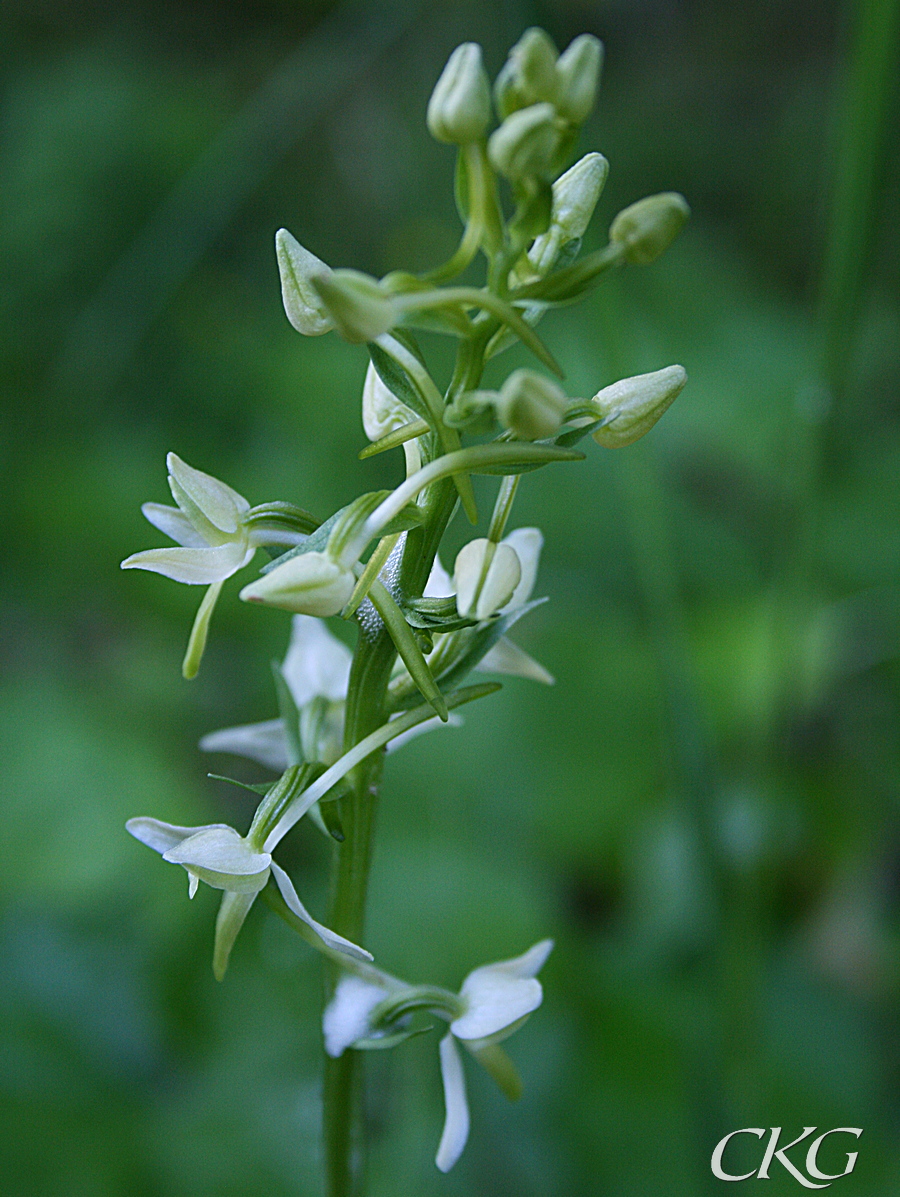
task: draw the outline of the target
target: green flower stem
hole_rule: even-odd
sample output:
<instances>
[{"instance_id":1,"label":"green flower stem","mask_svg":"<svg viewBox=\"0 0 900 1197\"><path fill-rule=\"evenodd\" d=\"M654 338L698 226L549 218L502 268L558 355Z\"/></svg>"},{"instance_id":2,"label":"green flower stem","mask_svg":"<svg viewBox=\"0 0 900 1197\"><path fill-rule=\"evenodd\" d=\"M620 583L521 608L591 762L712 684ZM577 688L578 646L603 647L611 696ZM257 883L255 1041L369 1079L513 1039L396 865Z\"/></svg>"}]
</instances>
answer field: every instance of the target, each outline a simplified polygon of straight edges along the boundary
<instances>
[{"instance_id":1,"label":"green flower stem","mask_svg":"<svg viewBox=\"0 0 900 1197\"><path fill-rule=\"evenodd\" d=\"M385 333L376 343L396 360L407 373L418 391L429 412L432 423L440 439L445 455L460 450L461 444L458 432L443 423L444 400L427 370L415 355L408 350L401 342ZM477 523L477 508L470 478L463 471L453 479L466 515L473 524Z\"/></svg>"},{"instance_id":2,"label":"green flower stem","mask_svg":"<svg viewBox=\"0 0 900 1197\"><path fill-rule=\"evenodd\" d=\"M435 284L443 283L461 273L472 261L485 237L487 204L488 198L483 150L478 143L470 143L460 147L460 153L464 159L468 184L468 196L469 214L464 234L456 251L446 263L422 276L424 281Z\"/></svg>"},{"instance_id":3,"label":"green flower stem","mask_svg":"<svg viewBox=\"0 0 900 1197\"><path fill-rule=\"evenodd\" d=\"M441 456L419 470L393 491L371 514L354 542L348 544L344 552L347 559L356 559L370 541L410 502L424 489L434 483L463 471L488 470L547 464L553 461L567 461L582 460L584 455L579 452L545 445L522 442L476 445Z\"/></svg>"},{"instance_id":4,"label":"green flower stem","mask_svg":"<svg viewBox=\"0 0 900 1197\"><path fill-rule=\"evenodd\" d=\"M579 261L554 273L539 281L522 286L511 293L510 298L513 302L527 299L546 302L564 302L578 298L588 289L595 284L606 270L623 263L623 251L621 246L610 244L605 247L586 256Z\"/></svg>"},{"instance_id":5,"label":"green flower stem","mask_svg":"<svg viewBox=\"0 0 900 1197\"><path fill-rule=\"evenodd\" d=\"M502 538L516 495L521 475L511 475L503 479L497 498L489 527L487 539L494 543L499 542Z\"/></svg>"}]
</instances>

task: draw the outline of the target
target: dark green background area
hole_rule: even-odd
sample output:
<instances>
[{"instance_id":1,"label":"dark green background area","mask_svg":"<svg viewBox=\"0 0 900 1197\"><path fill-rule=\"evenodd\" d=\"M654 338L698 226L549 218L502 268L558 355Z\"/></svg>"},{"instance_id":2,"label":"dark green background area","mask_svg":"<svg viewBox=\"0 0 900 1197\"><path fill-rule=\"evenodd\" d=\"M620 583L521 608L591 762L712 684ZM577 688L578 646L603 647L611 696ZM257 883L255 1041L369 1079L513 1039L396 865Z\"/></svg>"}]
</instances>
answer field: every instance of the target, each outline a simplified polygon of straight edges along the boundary
<instances>
[{"instance_id":1,"label":"dark green background area","mask_svg":"<svg viewBox=\"0 0 900 1197\"><path fill-rule=\"evenodd\" d=\"M188 907L185 878L125 835L124 820L139 813L187 824L248 819L244 792L205 779L209 767L257 781L261 771L196 751L205 731L276 714L267 661L285 650L290 617L241 605L227 583L199 680L183 683L178 666L199 592L151 575L119 572L121 558L162 541L139 514L142 500L166 501L165 451L225 479L254 503L284 497L325 516L359 492L396 484L399 453L358 462L364 351L334 337L300 339L283 318L272 241L282 224L327 262L379 273L436 264L456 243L451 150L428 139L423 116L432 85L457 42L481 40L492 75L525 26L540 22L561 45L589 30L608 46L601 100L580 145L606 153L612 172L587 242L598 246L618 209L653 190L681 190L694 208L690 226L662 261L610 277L582 306L550 315L541 327L575 395L679 360L691 378L677 404L644 442L526 477L512 522L541 525L547 539L537 592L552 599L517 627L517 639L558 677L550 691L517 680L466 713L464 727L421 739L387 762L366 944L391 972L456 987L468 969L554 936L543 1008L509 1044L526 1086L514 1107L469 1067L473 1131L461 1164L445 1179L432 1166L443 1113L434 1033L369 1061L374 1197L704 1195L722 1190L708 1169L715 1141L737 1127L864 1127L858 1166L840 1193L887 1197L900 1188L897 1007L900 882L900 461L897 104L889 110L859 287L818 308L834 168L844 160L836 124L855 8L802 0L602 0L596 3L347 3L7 0L1 17L0 250L0 454L4 480L0 926L0 1189L11 1197L275 1197L319 1194L320 962L263 908L253 910L221 987L209 967L216 898L206 886ZM287 839L282 856L313 912L323 915L330 851L312 826ZM517 350L491 366L490 382L529 359ZM767 1197L801 1190L775 1167ZM837 1172L846 1147L836 1142L820 1158ZM842 368L829 374L828 351L844 338ZM445 562L469 533L458 515ZM447 346L426 342L441 373Z\"/></svg>"}]
</instances>

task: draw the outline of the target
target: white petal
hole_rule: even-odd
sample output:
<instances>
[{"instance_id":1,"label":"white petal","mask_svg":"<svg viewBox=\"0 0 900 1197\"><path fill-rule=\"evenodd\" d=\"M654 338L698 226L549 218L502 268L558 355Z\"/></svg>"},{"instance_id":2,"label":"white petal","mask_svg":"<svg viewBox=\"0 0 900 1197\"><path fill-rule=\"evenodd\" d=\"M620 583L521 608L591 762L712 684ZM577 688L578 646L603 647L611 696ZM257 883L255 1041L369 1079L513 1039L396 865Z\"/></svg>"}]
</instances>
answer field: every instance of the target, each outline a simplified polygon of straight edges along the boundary
<instances>
[{"instance_id":1,"label":"white petal","mask_svg":"<svg viewBox=\"0 0 900 1197\"><path fill-rule=\"evenodd\" d=\"M444 1126L435 1161L438 1169L445 1173L449 1171L460 1157L467 1141L469 1130L469 1113L462 1062L452 1034L448 1033L441 1041L439 1047L446 1113Z\"/></svg>"},{"instance_id":2,"label":"white petal","mask_svg":"<svg viewBox=\"0 0 900 1197\"><path fill-rule=\"evenodd\" d=\"M370 1032L369 1015L388 995L387 989L350 974L343 974L323 1015L323 1029L326 1053L333 1058L339 1057L345 1049L358 1040L367 1036Z\"/></svg>"},{"instance_id":3,"label":"white petal","mask_svg":"<svg viewBox=\"0 0 900 1197\"><path fill-rule=\"evenodd\" d=\"M535 945L520 957L480 967L467 976L459 993L466 1004L466 1012L451 1024L453 1034L462 1039L482 1039L496 1034L533 1011L542 1003L542 988L534 976L542 966L553 947L553 940L544 940Z\"/></svg>"},{"instance_id":4,"label":"white petal","mask_svg":"<svg viewBox=\"0 0 900 1197\"><path fill-rule=\"evenodd\" d=\"M150 523L183 547L196 548L208 547L207 542L194 528L184 513L178 508L156 503L149 502L142 504L141 511Z\"/></svg>"},{"instance_id":5,"label":"white petal","mask_svg":"<svg viewBox=\"0 0 900 1197\"><path fill-rule=\"evenodd\" d=\"M207 752L226 752L251 759L277 772L283 772L289 765L287 742L282 720L276 719L248 725L243 725L212 732L203 737L199 744L201 750Z\"/></svg>"},{"instance_id":6,"label":"white petal","mask_svg":"<svg viewBox=\"0 0 900 1197\"><path fill-rule=\"evenodd\" d=\"M549 685L555 684L555 679L543 666L512 641L502 636L474 668L482 672L493 672L513 676L517 676Z\"/></svg>"},{"instance_id":7,"label":"white petal","mask_svg":"<svg viewBox=\"0 0 900 1197\"><path fill-rule=\"evenodd\" d=\"M139 552L130 556L120 564L122 569L140 568L161 574L181 583L209 585L226 579L243 567L253 555L254 549L238 541L226 543L215 548L164 548Z\"/></svg>"},{"instance_id":8,"label":"white petal","mask_svg":"<svg viewBox=\"0 0 900 1197\"><path fill-rule=\"evenodd\" d=\"M226 826L221 828L207 828L200 830L163 854L163 860L181 865L215 888L247 893L256 892L266 884L272 857L267 853L256 852L249 843L232 828Z\"/></svg>"},{"instance_id":9,"label":"white petal","mask_svg":"<svg viewBox=\"0 0 900 1197\"><path fill-rule=\"evenodd\" d=\"M324 334L335 326L328 315L317 292L309 280L312 275L329 271L329 267L304 247L284 228L276 233L276 252L281 280L283 301L286 314L293 327L302 334L312 336Z\"/></svg>"},{"instance_id":10,"label":"white petal","mask_svg":"<svg viewBox=\"0 0 900 1197\"><path fill-rule=\"evenodd\" d=\"M420 735L424 733L448 727L457 727L463 725L463 718L458 714L451 712L447 720L443 721L437 716L413 727L399 735L389 742L386 749L388 753L395 751ZM396 717L401 717L399 712Z\"/></svg>"},{"instance_id":11,"label":"white petal","mask_svg":"<svg viewBox=\"0 0 900 1197\"><path fill-rule=\"evenodd\" d=\"M331 633L321 619L305 615L294 615L290 644L282 666L282 672L297 706L301 708L315 697L322 696L333 702L346 698L352 655L351 651Z\"/></svg>"},{"instance_id":12,"label":"white petal","mask_svg":"<svg viewBox=\"0 0 900 1197\"><path fill-rule=\"evenodd\" d=\"M534 588L543 542L543 536L539 529L534 527L517 528L501 541L513 548L519 560L521 568L521 578L509 602L502 608L503 612L513 610L525 604L529 599Z\"/></svg>"},{"instance_id":13,"label":"white petal","mask_svg":"<svg viewBox=\"0 0 900 1197\"><path fill-rule=\"evenodd\" d=\"M286 903L293 913L307 924L328 947L341 952L355 959L370 961L374 958L371 954L314 920L302 904L287 873L272 861L271 869L277 885Z\"/></svg>"},{"instance_id":14,"label":"white petal","mask_svg":"<svg viewBox=\"0 0 900 1197\"><path fill-rule=\"evenodd\" d=\"M223 482L186 464L175 453L168 453L167 458L167 468L171 475L210 522L222 531L231 534L237 532L241 515L250 509L248 501Z\"/></svg>"},{"instance_id":15,"label":"white petal","mask_svg":"<svg viewBox=\"0 0 900 1197\"><path fill-rule=\"evenodd\" d=\"M200 827L185 827L171 824L148 817L136 817L127 821L126 830L142 843L161 854L179 845L186 839L201 831L226 829L227 825L222 824L208 825Z\"/></svg>"},{"instance_id":16,"label":"white petal","mask_svg":"<svg viewBox=\"0 0 900 1197\"><path fill-rule=\"evenodd\" d=\"M364 429L369 440L374 442L389 433L416 419L417 415L391 392L381 379L372 363L370 361L364 383L362 402L362 416Z\"/></svg>"},{"instance_id":17,"label":"white petal","mask_svg":"<svg viewBox=\"0 0 900 1197\"><path fill-rule=\"evenodd\" d=\"M451 577L441 563L440 558L436 555L424 592L424 597L449 597L455 593Z\"/></svg>"},{"instance_id":18,"label":"white petal","mask_svg":"<svg viewBox=\"0 0 900 1197\"><path fill-rule=\"evenodd\" d=\"M460 615L474 618L480 621L488 618L510 601L520 581L521 569L515 550L504 542L494 546L485 538L478 538L463 546L455 561L453 580L457 595L457 605Z\"/></svg>"}]
</instances>

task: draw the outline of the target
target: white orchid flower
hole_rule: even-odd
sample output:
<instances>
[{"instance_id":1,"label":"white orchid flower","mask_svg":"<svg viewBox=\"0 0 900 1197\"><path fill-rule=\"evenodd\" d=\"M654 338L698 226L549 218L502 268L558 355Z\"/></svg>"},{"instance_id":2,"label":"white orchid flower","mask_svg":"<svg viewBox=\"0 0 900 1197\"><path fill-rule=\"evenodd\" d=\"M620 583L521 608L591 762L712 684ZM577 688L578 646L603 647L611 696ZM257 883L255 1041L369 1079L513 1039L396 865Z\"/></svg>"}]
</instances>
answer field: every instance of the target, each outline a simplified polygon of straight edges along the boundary
<instances>
[{"instance_id":1,"label":"white orchid flower","mask_svg":"<svg viewBox=\"0 0 900 1197\"><path fill-rule=\"evenodd\" d=\"M329 631L324 621L311 616L294 615L290 643L281 671L299 714L299 735L305 759L331 766L343 752L344 711L352 657L350 650ZM251 759L277 772L282 772L291 763L288 736L281 718L214 731L200 740L201 751L226 752ZM443 725L436 717L391 740L387 751L392 751L417 735ZM449 723L460 723L459 716L451 716Z\"/></svg>"},{"instance_id":2,"label":"white orchid flower","mask_svg":"<svg viewBox=\"0 0 900 1197\"><path fill-rule=\"evenodd\" d=\"M146 502L141 510L151 524L177 542L180 547L153 549L132 554L120 564L123 569L139 568L158 573L183 583L209 586L196 616L183 665L183 673L188 678L196 675L205 645L210 619L224 581L250 562L259 543L243 519L251 507L246 499L221 481L188 465L172 452L167 457L169 487L178 507Z\"/></svg>"},{"instance_id":3,"label":"white orchid flower","mask_svg":"<svg viewBox=\"0 0 900 1197\"><path fill-rule=\"evenodd\" d=\"M519 581L507 602L498 609L500 614L506 614L523 606L529 601L535 585L544 536L537 527L517 528L499 543L513 549L518 560L521 572ZM522 677L549 685L554 684L554 678L547 670L513 642L504 636L493 646L474 668L479 671ZM426 597L447 597L455 593L453 580L436 556L424 593Z\"/></svg>"},{"instance_id":4,"label":"white orchid flower","mask_svg":"<svg viewBox=\"0 0 900 1197\"><path fill-rule=\"evenodd\" d=\"M184 828L147 817L137 817L126 822L126 828L132 836L162 855L165 861L183 866L189 876L189 897L193 898L201 881L224 892L217 920L213 967L218 981L224 976L232 946L256 896L272 876L290 910L306 924L327 950L339 952L358 960L372 960L372 955L315 921L302 904L288 875L273 861L270 853L261 850L225 823Z\"/></svg>"},{"instance_id":5,"label":"white orchid flower","mask_svg":"<svg viewBox=\"0 0 900 1197\"><path fill-rule=\"evenodd\" d=\"M446 1116L435 1165L445 1173L455 1164L465 1147L469 1130L469 1115L463 1068L457 1045L461 1043L484 1065L509 1096L517 1097L521 1086L509 1059L499 1049L500 1042L520 1027L530 1014L541 1005L543 991L537 976L554 944L548 939L535 944L523 956L479 967L467 975L457 996L439 991L415 990L384 974L362 975L344 974L324 1013L323 1024L326 1052L336 1058L355 1044L387 1032L372 1021L377 1007L394 995L402 1001L414 996L416 1003L449 1020L450 1026L439 1046Z\"/></svg>"}]
</instances>

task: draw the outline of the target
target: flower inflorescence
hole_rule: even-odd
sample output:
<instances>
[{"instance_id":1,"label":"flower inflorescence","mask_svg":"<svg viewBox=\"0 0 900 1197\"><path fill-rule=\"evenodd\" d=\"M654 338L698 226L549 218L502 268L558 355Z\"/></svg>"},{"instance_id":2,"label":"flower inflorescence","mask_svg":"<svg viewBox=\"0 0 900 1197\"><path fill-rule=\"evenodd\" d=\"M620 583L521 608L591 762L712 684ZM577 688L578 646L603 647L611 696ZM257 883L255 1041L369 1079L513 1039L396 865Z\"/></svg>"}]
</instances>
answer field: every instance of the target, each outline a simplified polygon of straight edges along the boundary
<instances>
[{"instance_id":1,"label":"flower inflorescence","mask_svg":"<svg viewBox=\"0 0 900 1197\"><path fill-rule=\"evenodd\" d=\"M518 340L554 375L562 372L535 329L546 310L582 298L611 268L651 262L674 240L689 213L683 198L671 192L642 199L614 217L605 248L581 255L581 247L610 169L604 156L592 151L565 169L595 99L603 57L598 39L583 34L560 55L545 32L532 28L515 44L492 89L477 45L466 43L453 52L428 102L427 125L437 140L458 147L458 198L465 229L451 259L422 276L397 271L381 279L326 264L282 228L275 237L284 309L293 328L306 337L335 331L370 355L361 404L368 442L361 458L403 447L404 476L393 490L367 492L323 520L285 500L253 506L228 485L168 455L169 484L176 507L146 503L145 517L179 546L136 552L121 564L207 587L190 636L182 672L192 678L199 667L213 610L225 582L265 547L271 559L240 591L241 599L293 612L290 648L275 672L278 718L211 733L200 742L205 751L241 754L278 775L253 787L261 800L246 835L224 824L183 827L144 817L129 820L130 834L188 872L191 897L201 881L223 892L214 948L215 976L223 977L237 934L258 894L338 970L323 1021L328 1056L397 1043L418 1032L416 1014L422 1010L449 1022L439 1046L447 1114L436 1162L444 1172L458 1159L468 1135L469 1117L458 1045L462 1043L511 1097L521 1088L513 1065L498 1044L541 1004L538 973L553 945L545 939L520 957L471 971L458 993L405 983L376 967L342 911L363 906L366 867L339 869L333 931L313 919L272 853L306 813L341 853L369 850L356 834L345 844L348 823L377 792L382 750L457 717L451 711L500 688L469 680L473 670L518 676L552 685L553 677L506 635L530 609L543 539L538 528L506 529L523 473L584 456L575 446L589 434L604 448L624 447L649 431L685 385L685 370L676 365L604 385L591 397L570 397L558 380L530 368L514 370L496 391L480 386L485 363ZM477 523L473 473L500 476L499 490L487 530L462 546L448 575L437 551L457 504ZM441 332L457 341L456 365L449 386L438 387L416 336L418 329ZM330 616L356 623L360 633L354 654L325 627ZM481 286L457 281L480 253L487 269ZM359 886L350 904L340 885Z\"/></svg>"}]
</instances>

